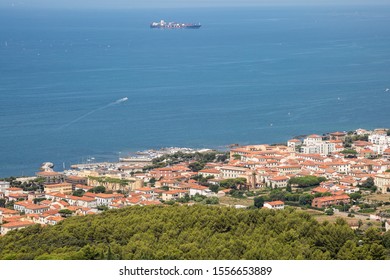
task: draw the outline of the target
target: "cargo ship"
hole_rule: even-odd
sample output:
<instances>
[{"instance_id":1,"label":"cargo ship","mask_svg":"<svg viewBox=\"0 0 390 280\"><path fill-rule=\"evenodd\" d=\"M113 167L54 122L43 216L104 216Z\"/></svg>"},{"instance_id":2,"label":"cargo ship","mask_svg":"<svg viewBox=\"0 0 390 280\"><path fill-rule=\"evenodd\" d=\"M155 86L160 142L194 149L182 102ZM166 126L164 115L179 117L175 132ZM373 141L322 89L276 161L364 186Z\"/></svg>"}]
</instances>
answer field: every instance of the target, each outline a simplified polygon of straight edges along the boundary
<instances>
[{"instance_id":1,"label":"cargo ship","mask_svg":"<svg viewBox=\"0 0 390 280\"><path fill-rule=\"evenodd\" d=\"M176 29L182 29L180 28L189 29L198 29L202 26L201 25L200 23L196 24L192 23L184 23L170 22L166 22L163 20L159 21L161 22L153 22L150 24L150 28L157 28Z\"/></svg>"}]
</instances>

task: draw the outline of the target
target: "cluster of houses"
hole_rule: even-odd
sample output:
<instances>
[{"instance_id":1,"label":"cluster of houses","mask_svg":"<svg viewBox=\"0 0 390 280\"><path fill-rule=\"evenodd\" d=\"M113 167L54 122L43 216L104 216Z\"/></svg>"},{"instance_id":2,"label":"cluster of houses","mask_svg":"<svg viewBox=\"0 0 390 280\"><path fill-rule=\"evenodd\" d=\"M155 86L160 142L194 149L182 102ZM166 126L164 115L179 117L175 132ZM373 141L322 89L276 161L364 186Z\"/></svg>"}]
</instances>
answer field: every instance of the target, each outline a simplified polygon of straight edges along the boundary
<instances>
[{"instance_id":1,"label":"cluster of houses","mask_svg":"<svg viewBox=\"0 0 390 280\"><path fill-rule=\"evenodd\" d=\"M194 196L197 194L208 197L217 195L207 188L198 184L193 179L186 182L176 182L170 183L169 180L162 180L156 183L159 187L143 186L135 188L130 182L124 189L118 184L112 182L108 185L106 185L108 192L104 193L100 193L88 192L95 187L87 184L89 182L94 183L96 178L86 178L74 176L66 177L57 172L51 171L37 172L38 177L44 179L44 191L32 192L24 192L22 188L13 187L7 182L0 182L0 195L8 202L13 202L13 209L4 208L0 208L0 214L1 234L5 234L11 230L20 229L34 224L49 225L54 225L63 220L68 216L98 214L103 206L106 209L119 209L125 207L137 205L142 206L161 204L161 200L175 200L189 196ZM74 191L82 190L82 196L73 195ZM79 184L83 181L86 184Z\"/></svg>"},{"instance_id":2,"label":"cluster of houses","mask_svg":"<svg viewBox=\"0 0 390 280\"><path fill-rule=\"evenodd\" d=\"M208 186L217 185L222 181L228 179L245 178L246 184L238 187L249 189L257 189L265 187L278 188L285 188L291 178L311 175L328 179L318 187L313 189L312 193L327 193L331 195L315 198L312 202L312 206L322 208L337 204L350 202L349 194L359 191L358 185L372 177L380 193L387 193L390 187L390 164L389 152L390 138L383 129L372 132L357 130L357 134L361 133L370 134L367 141L354 141L351 146L357 153L356 157L347 157L342 153L346 132L331 132L328 137L310 135L302 139L291 139L284 145L250 145L231 148L228 162L210 162L201 170L194 172L189 168L190 162L183 162L170 166L144 171L146 163L142 161L123 162L118 165L112 164L96 164L87 168L78 167L66 172L55 172L49 167L36 174L44 184L44 192L24 192L23 189L10 186L8 182L0 182L0 198L4 198L8 202L14 202L14 210L0 208L1 233L4 234L10 230L21 228L34 224L53 225L64 219L69 211L74 215L86 215L99 213L101 207L116 209L136 205L144 206L161 204L161 201L177 200L197 195L208 197L220 197L225 195L231 190L227 189L215 193L192 178L204 177ZM272 209L283 209L285 204L281 201L264 202L264 207ZM107 193L94 193L89 190L98 186L104 186ZM366 156L373 153L380 156L375 159ZM82 191L80 196L72 195L78 190Z\"/></svg>"},{"instance_id":3,"label":"cluster of houses","mask_svg":"<svg viewBox=\"0 0 390 280\"><path fill-rule=\"evenodd\" d=\"M331 155L335 153L343 151L344 147L343 143L348 135L344 132L334 132L324 136L314 134L307 136L303 141L300 139L292 139L287 142L288 147L291 147L304 154L319 154L324 156ZM390 136L387 135L387 129L376 129L373 131L369 131L362 129L357 129L354 135L361 136L367 136L368 141L359 140L352 143L351 148L355 150L360 157L367 157L376 155L380 155L385 159L390 159Z\"/></svg>"}]
</instances>

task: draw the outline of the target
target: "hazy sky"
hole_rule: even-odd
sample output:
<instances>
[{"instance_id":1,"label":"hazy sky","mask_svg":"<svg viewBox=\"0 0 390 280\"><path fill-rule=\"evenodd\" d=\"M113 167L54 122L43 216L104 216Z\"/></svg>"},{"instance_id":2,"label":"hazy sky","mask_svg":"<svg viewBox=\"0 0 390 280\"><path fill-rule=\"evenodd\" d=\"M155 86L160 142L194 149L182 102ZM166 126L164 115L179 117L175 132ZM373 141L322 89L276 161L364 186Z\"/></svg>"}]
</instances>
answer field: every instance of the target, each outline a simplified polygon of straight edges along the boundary
<instances>
[{"instance_id":1,"label":"hazy sky","mask_svg":"<svg viewBox=\"0 0 390 280\"><path fill-rule=\"evenodd\" d=\"M269 5L341 5L384 4L389 4L390 0L0 0L0 7L22 7L29 8L33 7L40 8L128 8L151 7L186 7L235 6Z\"/></svg>"}]
</instances>

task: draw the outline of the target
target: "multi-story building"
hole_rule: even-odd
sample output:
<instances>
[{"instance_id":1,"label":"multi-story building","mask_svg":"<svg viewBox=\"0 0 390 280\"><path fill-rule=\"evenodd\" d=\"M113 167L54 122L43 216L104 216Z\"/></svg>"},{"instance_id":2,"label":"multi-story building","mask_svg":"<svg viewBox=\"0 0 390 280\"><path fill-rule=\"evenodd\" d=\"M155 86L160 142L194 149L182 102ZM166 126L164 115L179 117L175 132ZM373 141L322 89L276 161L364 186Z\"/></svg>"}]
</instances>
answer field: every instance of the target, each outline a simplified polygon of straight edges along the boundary
<instances>
[{"instance_id":1,"label":"multi-story building","mask_svg":"<svg viewBox=\"0 0 390 280\"><path fill-rule=\"evenodd\" d=\"M369 142L370 142L377 145L390 145L390 136L388 136L385 134L373 134L368 137Z\"/></svg>"},{"instance_id":2,"label":"multi-story building","mask_svg":"<svg viewBox=\"0 0 390 280\"><path fill-rule=\"evenodd\" d=\"M322 142L322 136L314 134L307 136L304 140L303 144L306 146L309 146L317 144Z\"/></svg>"},{"instance_id":3,"label":"multi-story building","mask_svg":"<svg viewBox=\"0 0 390 280\"><path fill-rule=\"evenodd\" d=\"M294 149L294 151L296 150L298 146L302 145L302 141L298 139L291 139L287 141L287 146Z\"/></svg>"},{"instance_id":4,"label":"multi-story building","mask_svg":"<svg viewBox=\"0 0 390 280\"><path fill-rule=\"evenodd\" d=\"M110 194L100 193L93 196L96 198L97 206L109 206L112 202L112 201L121 197L123 197L123 195L119 194Z\"/></svg>"},{"instance_id":5,"label":"multi-story building","mask_svg":"<svg viewBox=\"0 0 390 280\"><path fill-rule=\"evenodd\" d=\"M249 169L243 167L231 166L224 166L220 168L221 176L224 179L236 178L240 177L245 178L246 173Z\"/></svg>"},{"instance_id":6,"label":"multi-story building","mask_svg":"<svg viewBox=\"0 0 390 280\"><path fill-rule=\"evenodd\" d=\"M203 176L204 177L209 177L213 176L215 178L219 178L220 176L220 171L216 169L203 169L199 171L198 174Z\"/></svg>"},{"instance_id":7,"label":"multi-story building","mask_svg":"<svg viewBox=\"0 0 390 280\"><path fill-rule=\"evenodd\" d=\"M10 187L10 183L6 181L0 181L0 192L5 193L5 190Z\"/></svg>"},{"instance_id":8,"label":"multi-story building","mask_svg":"<svg viewBox=\"0 0 390 280\"><path fill-rule=\"evenodd\" d=\"M170 190L162 193L162 199L166 201L169 200L174 200L185 197L186 194L189 194L189 191L187 190Z\"/></svg>"},{"instance_id":9,"label":"multi-story building","mask_svg":"<svg viewBox=\"0 0 390 280\"><path fill-rule=\"evenodd\" d=\"M45 205L38 205L33 203L29 201L19 201L14 203L14 209L18 211L25 212L25 214L40 214L49 210L50 208L49 206Z\"/></svg>"},{"instance_id":10,"label":"multi-story building","mask_svg":"<svg viewBox=\"0 0 390 280\"><path fill-rule=\"evenodd\" d=\"M44 191L48 193L51 192L56 192L66 194L71 194L72 192L72 184L70 183L59 183L55 184L50 184L44 185Z\"/></svg>"},{"instance_id":11,"label":"multi-story building","mask_svg":"<svg viewBox=\"0 0 390 280\"><path fill-rule=\"evenodd\" d=\"M43 178L44 180L44 184L55 184L63 182L64 178L63 174L58 172L52 171L44 171L36 173L36 174L38 178Z\"/></svg>"},{"instance_id":12,"label":"multi-story building","mask_svg":"<svg viewBox=\"0 0 390 280\"><path fill-rule=\"evenodd\" d=\"M387 190L390 189L390 173L386 173L384 174L379 174L374 177L374 183L377 187L380 192L383 193L387 193Z\"/></svg>"},{"instance_id":13,"label":"multi-story building","mask_svg":"<svg viewBox=\"0 0 390 280\"><path fill-rule=\"evenodd\" d=\"M344 141L346 137L346 133L342 132L332 132L334 133L330 133L330 139L333 140L339 140Z\"/></svg>"},{"instance_id":14,"label":"multi-story building","mask_svg":"<svg viewBox=\"0 0 390 280\"><path fill-rule=\"evenodd\" d=\"M275 176L270 178L269 178L268 182L272 185L272 188L283 188L287 187L287 182L288 184L289 177L285 176Z\"/></svg>"},{"instance_id":15,"label":"multi-story building","mask_svg":"<svg viewBox=\"0 0 390 280\"><path fill-rule=\"evenodd\" d=\"M346 204L350 202L350 198L349 196L345 194L340 194L342 195L337 195L325 197L322 197L314 198L312 202L312 207L322 208L334 205L338 205L342 203L344 203Z\"/></svg>"}]
</instances>

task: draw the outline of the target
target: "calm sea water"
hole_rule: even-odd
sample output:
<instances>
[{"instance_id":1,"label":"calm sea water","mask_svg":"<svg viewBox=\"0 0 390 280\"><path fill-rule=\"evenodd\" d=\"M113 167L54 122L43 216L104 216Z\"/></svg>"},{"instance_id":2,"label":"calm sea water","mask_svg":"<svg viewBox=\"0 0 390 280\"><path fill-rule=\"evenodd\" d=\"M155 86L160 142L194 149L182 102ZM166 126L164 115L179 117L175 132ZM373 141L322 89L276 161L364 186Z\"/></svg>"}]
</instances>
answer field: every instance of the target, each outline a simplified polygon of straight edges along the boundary
<instances>
[{"instance_id":1,"label":"calm sea water","mask_svg":"<svg viewBox=\"0 0 390 280\"><path fill-rule=\"evenodd\" d=\"M283 142L295 135L362 128L388 127L390 118L390 93L384 90L390 87L390 8L323 7L319 8L289 8L158 10L109 11L38 11L0 10L0 176L33 175L43 161L55 162L57 169L94 157L98 160L115 160L131 151L170 146L219 148L232 143L246 144ZM148 23L162 19L183 22L200 22L203 27L198 30L151 30ZM128 101L118 104L112 102L128 96Z\"/></svg>"}]
</instances>

